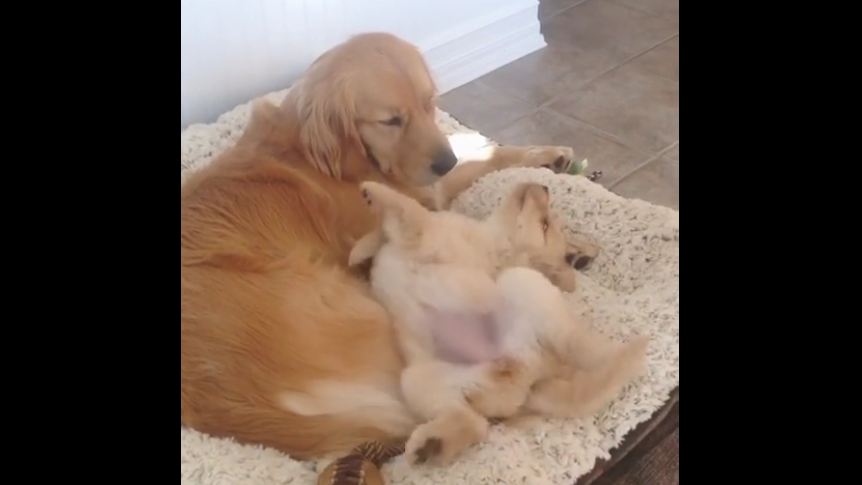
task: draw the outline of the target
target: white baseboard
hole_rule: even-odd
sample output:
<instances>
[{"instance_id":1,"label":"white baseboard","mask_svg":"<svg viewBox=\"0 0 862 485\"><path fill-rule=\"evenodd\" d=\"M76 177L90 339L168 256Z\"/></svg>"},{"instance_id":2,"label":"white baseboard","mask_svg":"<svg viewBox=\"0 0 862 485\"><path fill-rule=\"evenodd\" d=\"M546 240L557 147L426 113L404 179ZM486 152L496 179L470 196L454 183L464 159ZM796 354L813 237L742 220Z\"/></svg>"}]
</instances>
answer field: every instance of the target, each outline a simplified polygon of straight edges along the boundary
<instances>
[{"instance_id":1,"label":"white baseboard","mask_svg":"<svg viewBox=\"0 0 862 485\"><path fill-rule=\"evenodd\" d=\"M460 26L453 31L447 32L439 36L433 41L420 46L432 71L441 94L465 84L517 59L546 46L544 39L541 34L538 18L538 2L534 0L526 0L504 10Z\"/></svg>"}]
</instances>

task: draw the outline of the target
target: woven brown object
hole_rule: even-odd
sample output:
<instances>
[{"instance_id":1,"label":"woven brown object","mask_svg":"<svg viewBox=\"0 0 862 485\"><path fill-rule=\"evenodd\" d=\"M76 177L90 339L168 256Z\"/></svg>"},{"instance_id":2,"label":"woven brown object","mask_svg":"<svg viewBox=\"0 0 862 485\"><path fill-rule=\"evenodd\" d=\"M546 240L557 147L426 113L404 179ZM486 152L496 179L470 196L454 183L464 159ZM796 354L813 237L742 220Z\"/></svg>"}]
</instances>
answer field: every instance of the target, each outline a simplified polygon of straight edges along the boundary
<instances>
[{"instance_id":1,"label":"woven brown object","mask_svg":"<svg viewBox=\"0 0 862 485\"><path fill-rule=\"evenodd\" d=\"M379 469L380 466L389 459L404 452L404 444L387 444L376 441L370 441L360 445L352 450L350 454L340 458L325 468L318 478L318 485L385 485Z\"/></svg>"},{"instance_id":2,"label":"woven brown object","mask_svg":"<svg viewBox=\"0 0 862 485\"><path fill-rule=\"evenodd\" d=\"M404 451L404 443L393 444L391 443L388 444L377 441L370 441L362 444L353 449L351 453L360 455L366 459L372 462L379 467L388 460L403 453Z\"/></svg>"},{"instance_id":3,"label":"woven brown object","mask_svg":"<svg viewBox=\"0 0 862 485\"><path fill-rule=\"evenodd\" d=\"M318 479L318 485L385 485L378 467L370 461L364 460L360 455L351 454L337 460L324 469Z\"/></svg>"}]
</instances>

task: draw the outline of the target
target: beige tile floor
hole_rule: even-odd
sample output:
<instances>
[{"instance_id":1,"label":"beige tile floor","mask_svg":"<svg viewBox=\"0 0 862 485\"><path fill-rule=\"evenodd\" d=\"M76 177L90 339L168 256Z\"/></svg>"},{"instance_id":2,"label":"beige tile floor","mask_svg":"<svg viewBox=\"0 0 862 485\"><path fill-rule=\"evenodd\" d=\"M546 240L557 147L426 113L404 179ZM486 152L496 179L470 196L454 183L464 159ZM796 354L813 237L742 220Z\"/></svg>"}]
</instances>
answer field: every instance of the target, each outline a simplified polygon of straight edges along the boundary
<instances>
[{"instance_id":1,"label":"beige tile floor","mask_svg":"<svg viewBox=\"0 0 862 485\"><path fill-rule=\"evenodd\" d=\"M552 144L573 146L579 156L589 158L591 170L601 170L605 176L598 181L620 195L641 199L678 209L679 133L679 0L540 0L539 14L542 31L548 46L443 95L439 105L464 123L503 144Z\"/></svg>"}]
</instances>

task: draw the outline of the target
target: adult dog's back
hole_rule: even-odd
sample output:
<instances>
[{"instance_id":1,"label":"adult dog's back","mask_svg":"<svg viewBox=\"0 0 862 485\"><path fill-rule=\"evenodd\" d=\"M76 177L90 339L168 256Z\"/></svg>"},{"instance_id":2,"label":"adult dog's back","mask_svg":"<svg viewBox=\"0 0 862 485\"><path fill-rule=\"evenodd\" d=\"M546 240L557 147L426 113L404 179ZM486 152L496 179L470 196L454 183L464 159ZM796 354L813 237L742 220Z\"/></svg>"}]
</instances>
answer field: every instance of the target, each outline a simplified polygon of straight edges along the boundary
<instances>
[{"instance_id":1,"label":"adult dog's back","mask_svg":"<svg viewBox=\"0 0 862 485\"><path fill-rule=\"evenodd\" d=\"M401 366L385 311L371 298L362 282L344 268L351 238L366 232L373 222L359 197L356 182L374 178L396 184L410 183L408 172L421 176L450 149L431 119L420 120L424 112L413 77L425 75L430 96L434 90L419 54L410 45L387 35L366 35L322 57L280 107L257 105L249 127L237 146L185 182L182 201L182 422L210 433L273 446L301 457L342 450L365 440L407 435L414 424L396 397ZM353 126L359 116L373 117L387 99L362 99L381 95L362 91L364 81L389 92L395 108L404 110L423 133L411 134L416 152L412 157L389 153L399 150L397 142L370 144L349 131L378 128ZM389 164L401 163L405 166L384 174L368 159L368 151L377 149ZM285 394L294 393L308 401L304 409L290 411L282 404ZM377 64L379 69L358 68L352 64L364 56Z\"/></svg>"}]
</instances>

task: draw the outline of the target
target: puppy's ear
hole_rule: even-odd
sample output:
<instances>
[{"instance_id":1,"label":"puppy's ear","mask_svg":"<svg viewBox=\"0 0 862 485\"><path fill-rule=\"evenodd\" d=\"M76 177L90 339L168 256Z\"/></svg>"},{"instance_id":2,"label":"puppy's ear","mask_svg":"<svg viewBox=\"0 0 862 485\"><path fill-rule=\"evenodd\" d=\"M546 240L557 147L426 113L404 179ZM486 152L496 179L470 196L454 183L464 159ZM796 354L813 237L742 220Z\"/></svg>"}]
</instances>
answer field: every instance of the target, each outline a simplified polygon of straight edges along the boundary
<instances>
[{"instance_id":1,"label":"puppy's ear","mask_svg":"<svg viewBox=\"0 0 862 485\"><path fill-rule=\"evenodd\" d=\"M547 209L548 201L548 195L545 187L539 184L531 183L519 183L503 198L502 202L494 212L494 217L506 219L519 216L527 209L537 206L541 209L542 205Z\"/></svg>"},{"instance_id":2,"label":"puppy's ear","mask_svg":"<svg viewBox=\"0 0 862 485\"><path fill-rule=\"evenodd\" d=\"M550 201L549 196L549 189L543 185L532 183L527 183L518 189L522 191L520 201L520 206L522 210L526 208L531 204L543 211L548 210Z\"/></svg>"}]
</instances>

